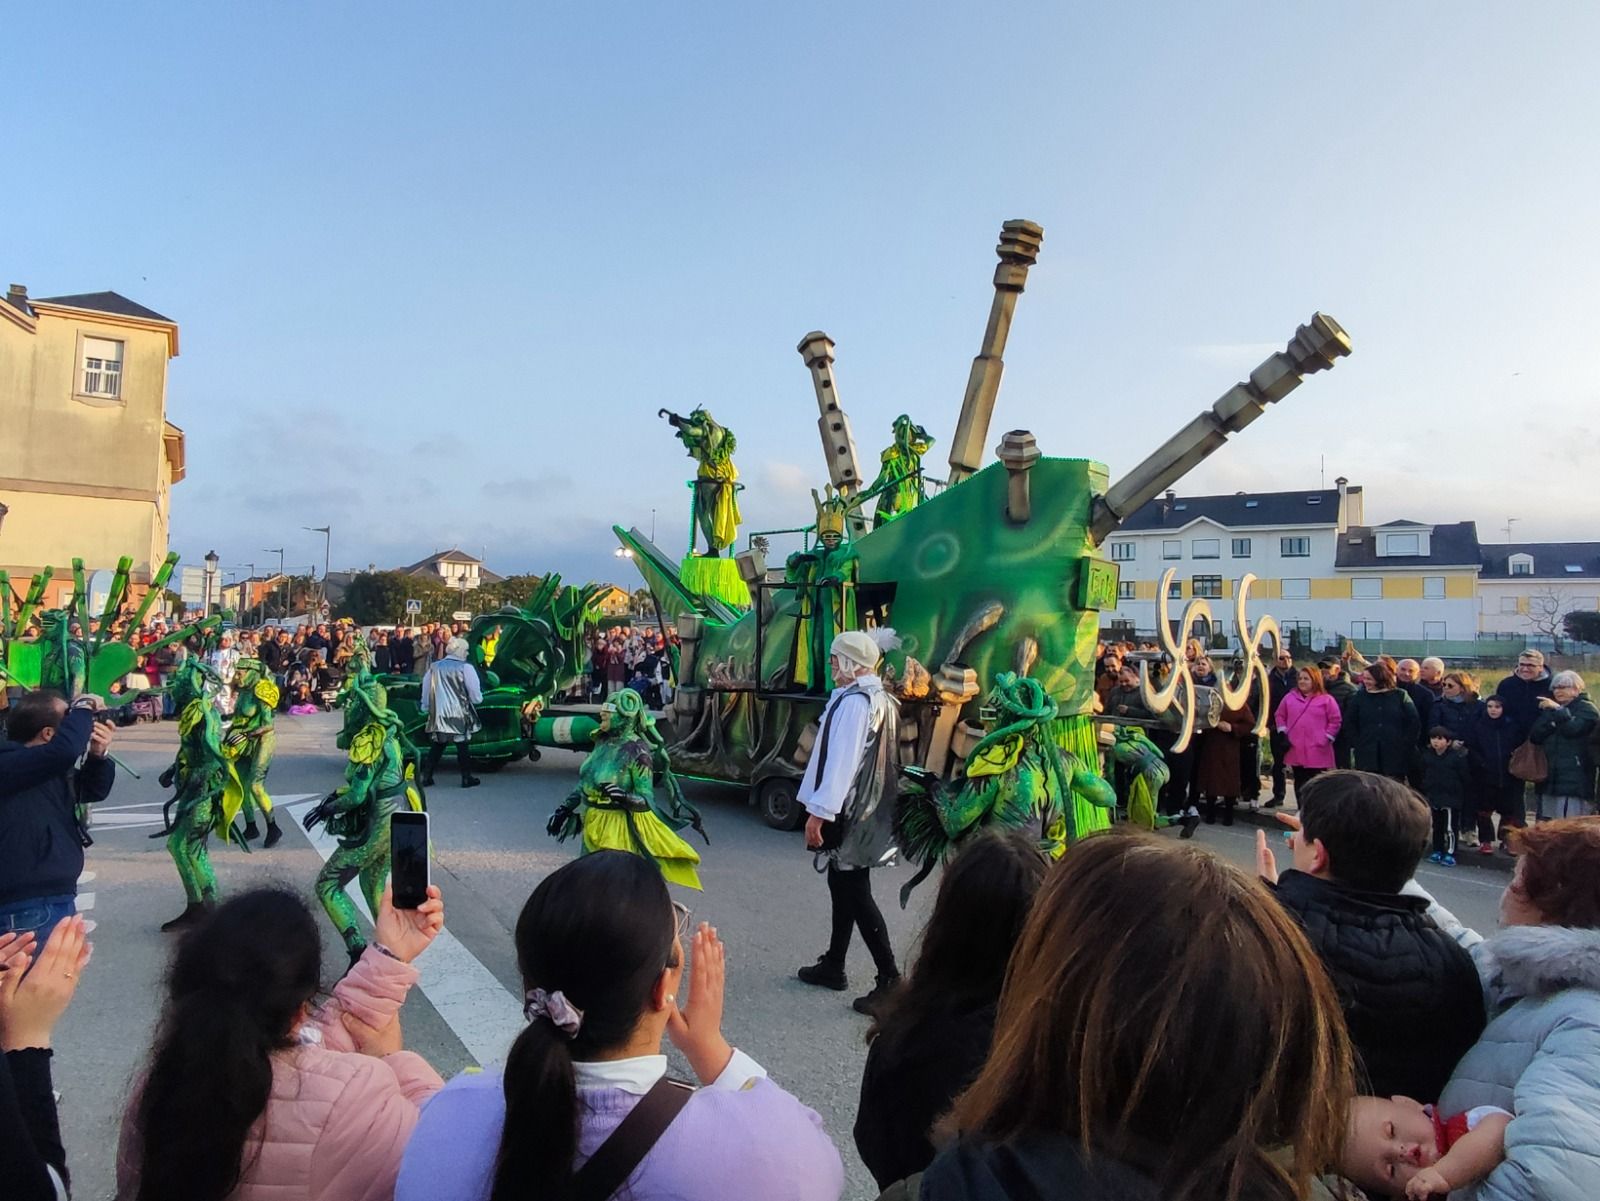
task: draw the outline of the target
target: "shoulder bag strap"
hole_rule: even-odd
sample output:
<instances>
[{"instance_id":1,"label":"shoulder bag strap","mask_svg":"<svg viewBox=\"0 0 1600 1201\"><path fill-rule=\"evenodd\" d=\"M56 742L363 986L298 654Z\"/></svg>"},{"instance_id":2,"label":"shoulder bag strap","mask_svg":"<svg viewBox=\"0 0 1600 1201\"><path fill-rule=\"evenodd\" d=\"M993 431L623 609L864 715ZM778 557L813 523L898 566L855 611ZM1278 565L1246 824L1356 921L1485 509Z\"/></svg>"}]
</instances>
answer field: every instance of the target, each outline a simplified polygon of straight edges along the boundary
<instances>
[{"instance_id":1,"label":"shoulder bag strap","mask_svg":"<svg viewBox=\"0 0 1600 1201\"><path fill-rule=\"evenodd\" d=\"M695 1092L691 1085L663 1076L640 1100L576 1173L574 1194L577 1201L608 1201L643 1160Z\"/></svg>"}]
</instances>

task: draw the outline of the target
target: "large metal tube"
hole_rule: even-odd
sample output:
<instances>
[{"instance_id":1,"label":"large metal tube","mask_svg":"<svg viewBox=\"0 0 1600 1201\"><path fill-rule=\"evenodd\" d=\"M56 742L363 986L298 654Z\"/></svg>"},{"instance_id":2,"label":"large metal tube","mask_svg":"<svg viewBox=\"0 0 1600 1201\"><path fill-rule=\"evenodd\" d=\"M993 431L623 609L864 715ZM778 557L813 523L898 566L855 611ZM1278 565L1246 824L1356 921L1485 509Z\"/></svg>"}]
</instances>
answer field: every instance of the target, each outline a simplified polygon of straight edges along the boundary
<instances>
[{"instance_id":1,"label":"large metal tube","mask_svg":"<svg viewBox=\"0 0 1600 1201\"><path fill-rule=\"evenodd\" d=\"M1000 259L994 275L995 294L981 349L974 360L949 456L951 485L977 472L981 463L1004 368L1003 355L1018 298L1024 289L1028 271L1037 259L1043 240L1042 226L1026 220L1013 220L1003 223L997 253Z\"/></svg>"},{"instance_id":2,"label":"large metal tube","mask_svg":"<svg viewBox=\"0 0 1600 1201\"><path fill-rule=\"evenodd\" d=\"M1269 404L1277 402L1299 385L1305 375L1331 368L1337 360L1351 352L1350 338L1335 320L1319 312L1305 325L1300 326L1284 351L1272 354L1243 381L1234 386L1094 501L1088 532L1098 544L1125 519L1222 446L1230 436L1254 421Z\"/></svg>"},{"instance_id":3,"label":"large metal tube","mask_svg":"<svg viewBox=\"0 0 1600 1201\"><path fill-rule=\"evenodd\" d=\"M862 488L856 449L849 421L839 404L832 366L834 342L822 331L812 331L801 340L797 348L811 374L819 408L818 427L834 490L841 496L852 496ZM852 509L848 521L854 538L867 533L867 525L859 509Z\"/></svg>"}]
</instances>

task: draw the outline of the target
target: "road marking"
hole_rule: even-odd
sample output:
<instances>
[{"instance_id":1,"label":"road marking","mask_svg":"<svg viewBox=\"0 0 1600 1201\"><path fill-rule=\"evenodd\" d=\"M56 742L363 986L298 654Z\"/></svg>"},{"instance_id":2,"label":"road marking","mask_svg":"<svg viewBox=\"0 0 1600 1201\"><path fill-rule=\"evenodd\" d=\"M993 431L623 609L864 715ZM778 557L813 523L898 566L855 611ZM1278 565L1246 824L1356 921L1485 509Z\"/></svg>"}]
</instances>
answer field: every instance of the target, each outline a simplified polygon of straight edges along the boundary
<instances>
[{"instance_id":1,"label":"road marking","mask_svg":"<svg viewBox=\"0 0 1600 1201\"><path fill-rule=\"evenodd\" d=\"M96 893L92 891L87 892L81 892L76 895L76 908L80 912L94 908L96 897Z\"/></svg>"},{"instance_id":2,"label":"road marking","mask_svg":"<svg viewBox=\"0 0 1600 1201\"><path fill-rule=\"evenodd\" d=\"M80 875L78 879L78 884L84 884L92 882L96 879L96 872L92 870L85 870Z\"/></svg>"},{"instance_id":3,"label":"road marking","mask_svg":"<svg viewBox=\"0 0 1600 1201\"><path fill-rule=\"evenodd\" d=\"M420 976L418 987L480 1066L502 1064L511 1044L525 1024L520 1003L478 959L445 928L416 963ZM299 820L320 797L279 797L276 804L293 818L293 825L305 834ZM325 862L337 847L337 841L321 826L305 835ZM354 881L346 892L370 921L371 913Z\"/></svg>"}]
</instances>

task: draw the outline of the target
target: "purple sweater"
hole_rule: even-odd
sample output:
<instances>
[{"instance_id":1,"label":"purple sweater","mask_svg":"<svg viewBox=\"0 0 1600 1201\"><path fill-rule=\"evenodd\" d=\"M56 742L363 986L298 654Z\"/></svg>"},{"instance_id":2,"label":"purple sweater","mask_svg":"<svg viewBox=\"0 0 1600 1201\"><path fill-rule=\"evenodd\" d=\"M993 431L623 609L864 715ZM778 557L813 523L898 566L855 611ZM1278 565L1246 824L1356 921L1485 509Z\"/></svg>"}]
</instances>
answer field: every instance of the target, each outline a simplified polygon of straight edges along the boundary
<instances>
[{"instance_id":1,"label":"purple sweater","mask_svg":"<svg viewBox=\"0 0 1600 1201\"><path fill-rule=\"evenodd\" d=\"M843 1189L843 1165L817 1114L765 1077L749 1080L742 1089L702 1088L696 1092L617 1195L635 1201L838 1201ZM395 1191L395 1201L486 1201L506 1111L500 1072L460 1074L426 1104L405 1153ZM640 1099L620 1088L581 1090L580 1167Z\"/></svg>"}]
</instances>

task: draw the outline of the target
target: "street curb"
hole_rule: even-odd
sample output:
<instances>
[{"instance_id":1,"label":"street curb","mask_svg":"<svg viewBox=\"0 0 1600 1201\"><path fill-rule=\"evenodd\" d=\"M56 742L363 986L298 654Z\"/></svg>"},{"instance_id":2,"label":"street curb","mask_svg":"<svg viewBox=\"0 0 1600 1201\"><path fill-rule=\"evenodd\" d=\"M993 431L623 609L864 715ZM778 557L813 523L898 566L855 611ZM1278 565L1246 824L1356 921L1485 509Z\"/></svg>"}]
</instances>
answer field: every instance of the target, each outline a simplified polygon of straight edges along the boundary
<instances>
[{"instance_id":1,"label":"street curb","mask_svg":"<svg viewBox=\"0 0 1600 1201\"><path fill-rule=\"evenodd\" d=\"M1515 859L1498 854L1491 856L1481 856L1475 848L1467 848L1457 859L1457 867L1471 867L1481 871L1496 873L1509 876L1514 871ZM1275 814L1297 814L1297 809L1287 805L1275 808L1254 810L1241 803L1235 810L1235 822L1258 826L1263 828L1282 830L1288 828L1276 820Z\"/></svg>"}]
</instances>

